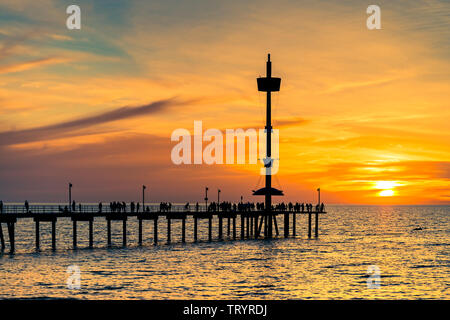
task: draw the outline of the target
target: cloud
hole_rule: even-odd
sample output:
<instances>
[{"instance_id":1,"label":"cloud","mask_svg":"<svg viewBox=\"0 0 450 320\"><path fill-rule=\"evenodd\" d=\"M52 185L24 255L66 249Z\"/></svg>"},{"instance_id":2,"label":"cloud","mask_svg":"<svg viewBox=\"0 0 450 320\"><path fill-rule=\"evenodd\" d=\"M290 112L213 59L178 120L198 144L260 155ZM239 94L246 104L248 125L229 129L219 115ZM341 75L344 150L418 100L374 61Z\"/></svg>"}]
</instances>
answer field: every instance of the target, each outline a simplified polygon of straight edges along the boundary
<instances>
[{"instance_id":1,"label":"cloud","mask_svg":"<svg viewBox=\"0 0 450 320\"><path fill-rule=\"evenodd\" d=\"M116 109L95 115L88 116L74 120L65 121L60 123L34 128L21 130L0 132L0 145L9 145L58 138L76 130L84 129L106 123L160 112L171 106L190 103L186 101L182 102L172 98L168 99L156 101L145 105L132 107L128 106L121 107Z\"/></svg>"},{"instance_id":2,"label":"cloud","mask_svg":"<svg viewBox=\"0 0 450 320\"><path fill-rule=\"evenodd\" d=\"M70 61L70 59L58 57L50 57L48 58L42 58L24 62L19 63L0 67L0 74L19 72L46 65L48 65L62 63Z\"/></svg>"}]
</instances>

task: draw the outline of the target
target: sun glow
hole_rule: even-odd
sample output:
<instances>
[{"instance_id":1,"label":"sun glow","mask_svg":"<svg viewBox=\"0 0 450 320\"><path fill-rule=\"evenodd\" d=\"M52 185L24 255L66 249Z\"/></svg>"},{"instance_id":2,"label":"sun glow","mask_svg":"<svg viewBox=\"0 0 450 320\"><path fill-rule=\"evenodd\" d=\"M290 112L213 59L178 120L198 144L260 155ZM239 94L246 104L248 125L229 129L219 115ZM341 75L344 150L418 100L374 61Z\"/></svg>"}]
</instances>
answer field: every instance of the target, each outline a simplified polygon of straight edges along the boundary
<instances>
[{"instance_id":1,"label":"sun glow","mask_svg":"<svg viewBox=\"0 0 450 320\"><path fill-rule=\"evenodd\" d=\"M383 190L378 193L379 196L386 197L392 196L396 193L392 190L388 189L387 190Z\"/></svg>"}]
</instances>

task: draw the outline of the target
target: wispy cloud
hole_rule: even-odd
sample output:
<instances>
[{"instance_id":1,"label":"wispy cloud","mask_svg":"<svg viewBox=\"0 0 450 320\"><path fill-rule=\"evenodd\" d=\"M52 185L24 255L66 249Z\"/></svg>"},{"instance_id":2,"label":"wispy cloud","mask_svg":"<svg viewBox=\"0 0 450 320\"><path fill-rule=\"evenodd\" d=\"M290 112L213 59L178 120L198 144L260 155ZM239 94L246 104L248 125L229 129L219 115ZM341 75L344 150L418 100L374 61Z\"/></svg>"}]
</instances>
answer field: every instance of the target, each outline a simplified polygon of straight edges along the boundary
<instances>
[{"instance_id":1,"label":"wispy cloud","mask_svg":"<svg viewBox=\"0 0 450 320\"><path fill-rule=\"evenodd\" d=\"M145 105L132 107L133 106L126 106L118 108L114 110L73 120L65 121L60 123L23 130L0 132L0 145L9 145L23 143L59 138L63 135L76 130L84 129L106 123L160 112L172 106L190 103L187 101L181 101L174 98L156 101Z\"/></svg>"},{"instance_id":2,"label":"wispy cloud","mask_svg":"<svg viewBox=\"0 0 450 320\"><path fill-rule=\"evenodd\" d=\"M64 63L69 61L71 60L67 58L57 57L49 57L47 58L42 58L24 62L18 63L13 64L4 66L0 66L0 74L12 73L24 71L35 68L47 65L51 65L55 64Z\"/></svg>"}]
</instances>

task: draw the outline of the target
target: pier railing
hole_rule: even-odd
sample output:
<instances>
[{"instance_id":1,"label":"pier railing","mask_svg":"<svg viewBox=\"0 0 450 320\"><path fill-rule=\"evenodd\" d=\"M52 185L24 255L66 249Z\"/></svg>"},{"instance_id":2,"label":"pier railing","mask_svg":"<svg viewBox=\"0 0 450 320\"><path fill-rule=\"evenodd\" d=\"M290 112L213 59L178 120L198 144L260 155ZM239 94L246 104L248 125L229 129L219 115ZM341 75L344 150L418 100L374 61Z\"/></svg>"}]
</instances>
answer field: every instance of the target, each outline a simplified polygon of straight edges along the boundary
<instances>
[{"instance_id":1,"label":"pier railing","mask_svg":"<svg viewBox=\"0 0 450 320\"><path fill-rule=\"evenodd\" d=\"M38 205L30 204L28 209L23 205L4 205L0 214L32 215L37 214L55 214L59 215L80 214L98 214L102 215L111 214L118 214L118 213L131 215L135 214L148 213L168 214L173 213L193 213L200 212L207 213L207 212L216 214L219 212L246 212L261 213L262 211L249 208L248 209L226 210L207 210L205 205L199 205L198 210L195 205L190 205L188 208L184 205L175 204L169 209L161 209L159 205L152 204L145 207L145 211L144 212L140 206L139 211L135 208L133 211L128 203L125 208L120 210L111 208L109 204L102 204L101 208L97 205L87 204L75 205L75 210L71 207L63 205L52 205L54 204ZM290 209L286 208L285 210L277 209L272 210L273 213L284 213L288 212L305 213L325 213L325 211L316 211L314 207L312 211Z\"/></svg>"}]
</instances>

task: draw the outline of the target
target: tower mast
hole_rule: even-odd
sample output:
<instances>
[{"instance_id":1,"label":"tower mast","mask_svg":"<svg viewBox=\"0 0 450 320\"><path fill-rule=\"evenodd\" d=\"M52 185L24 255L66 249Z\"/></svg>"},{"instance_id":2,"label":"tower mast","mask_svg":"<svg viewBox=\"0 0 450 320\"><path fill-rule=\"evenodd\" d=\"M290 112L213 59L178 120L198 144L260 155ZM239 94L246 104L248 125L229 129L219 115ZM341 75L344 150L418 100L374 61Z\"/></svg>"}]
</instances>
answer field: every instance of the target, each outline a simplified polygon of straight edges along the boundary
<instances>
[{"instance_id":1,"label":"tower mast","mask_svg":"<svg viewBox=\"0 0 450 320\"><path fill-rule=\"evenodd\" d=\"M265 216L264 214L265 234L266 237L272 237L272 222L273 218L272 213L272 195L283 195L283 191L272 188L271 181L272 183L271 176L272 172L273 160L271 157L271 136L272 132L271 117L271 92L276 92L280 90L281 78L272 77L272 67L270 59L270 54L268 54L268 59L266 63L266 78L257 78L258 90L261 91L266 92L267 99L266 104L266 123L265 127L266 137L266 158L264 159L265 173L265 187L254 192L254 195L265 195Z\"/></svg>"}]
</instances>

